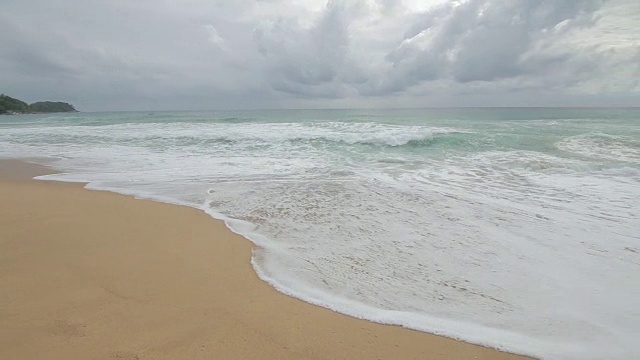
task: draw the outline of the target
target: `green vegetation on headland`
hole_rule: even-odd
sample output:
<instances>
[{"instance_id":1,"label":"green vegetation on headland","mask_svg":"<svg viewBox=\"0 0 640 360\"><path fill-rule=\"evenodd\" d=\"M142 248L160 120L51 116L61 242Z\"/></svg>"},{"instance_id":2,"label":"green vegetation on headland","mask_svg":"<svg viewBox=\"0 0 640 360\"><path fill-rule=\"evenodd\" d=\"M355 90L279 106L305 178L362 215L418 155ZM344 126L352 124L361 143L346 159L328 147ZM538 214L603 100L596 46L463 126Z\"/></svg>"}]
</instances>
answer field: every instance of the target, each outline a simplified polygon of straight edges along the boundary
<instances>
[{"instance_id":1,"label":"green vegetation on headland","mask_svg":"<svg viewBox=\"0 0 640 360\"><path fill-rule=\"evenodd\" d=\"M1 94L0 97L0 114L14 114L37 113L45 113L68 112L76 112L77 110L70 104L62 102L53 102L47 101L28 104L20 100Z\"/></svg>"}]
</instances>

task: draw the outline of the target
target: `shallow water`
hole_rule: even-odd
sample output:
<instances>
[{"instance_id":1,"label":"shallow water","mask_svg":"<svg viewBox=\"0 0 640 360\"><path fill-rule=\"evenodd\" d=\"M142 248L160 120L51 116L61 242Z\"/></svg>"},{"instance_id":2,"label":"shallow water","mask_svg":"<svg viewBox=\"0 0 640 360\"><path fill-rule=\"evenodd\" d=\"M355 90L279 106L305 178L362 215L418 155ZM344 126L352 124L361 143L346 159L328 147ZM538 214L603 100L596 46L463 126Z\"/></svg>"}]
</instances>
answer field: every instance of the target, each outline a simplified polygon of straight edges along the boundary
<instances>
[{"instance_id":1,"label":"shallow water","mask_svg":"<svg viewBox=\"0 0 640 360\"><path fill-rule=\"evenodd\" d=\"M90 182L87 186L201 208L259 245L252 260L257 273L280 291L358 317L433 332L508 350L549 358L584 359L624 359L640 357L640 241L640 109L521 109L358 110L148 113L98 113L0 117L0 157L51 157L63 174L44 177L56 180Z\"/></svg>"}]
</instances>

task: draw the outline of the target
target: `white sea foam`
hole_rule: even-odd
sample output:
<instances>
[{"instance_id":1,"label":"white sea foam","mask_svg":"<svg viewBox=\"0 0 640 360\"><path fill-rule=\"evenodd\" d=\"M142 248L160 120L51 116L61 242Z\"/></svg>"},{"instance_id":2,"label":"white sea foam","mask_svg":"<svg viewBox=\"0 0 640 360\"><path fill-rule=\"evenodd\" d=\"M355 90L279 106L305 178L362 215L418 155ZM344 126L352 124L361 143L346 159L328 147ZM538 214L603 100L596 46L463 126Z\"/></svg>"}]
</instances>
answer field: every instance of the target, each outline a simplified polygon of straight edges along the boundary
<instances>
[{"instance_id":1,"label":"white sea foam","mask_svg":"<svg viewBox=\"0 0 640 360\"><path fill-rule=\"evenodd\" d=\"M640 288L636 287L640 269L640 204L640 169L631 135L602 134L602 123L594 133L586 123L577 134L564 134L563 121L554 122L552 134L544 122L447 123L432 125L306 121L271 123L223 121L158 123L136 122L79 126L41 121L33 124L0 128L0 154L7 156L51 156L58 159L54 165L66 173L42 177L55 180L89 182L89 187L200 208L259 245L251 261L259 276L284 293L357 317L432 332L516 352L551 358L582 359L626 359L640 356L636 338L640 330ZM592 137L609 139L594 150Z\"/></svg>"},{"instance_id":2,"label":"white sea foam","mask_svg":"<svg viewBox=\"0 0 640 360\"><path fill-rule=\"evenodd\" d=\"M569 137L560 141L557 145L560 149L581 155L598 159L618 161L640 162L640 140L628 135L614 135L599 133L588 133Z\"/></svg>"}]
</instances>

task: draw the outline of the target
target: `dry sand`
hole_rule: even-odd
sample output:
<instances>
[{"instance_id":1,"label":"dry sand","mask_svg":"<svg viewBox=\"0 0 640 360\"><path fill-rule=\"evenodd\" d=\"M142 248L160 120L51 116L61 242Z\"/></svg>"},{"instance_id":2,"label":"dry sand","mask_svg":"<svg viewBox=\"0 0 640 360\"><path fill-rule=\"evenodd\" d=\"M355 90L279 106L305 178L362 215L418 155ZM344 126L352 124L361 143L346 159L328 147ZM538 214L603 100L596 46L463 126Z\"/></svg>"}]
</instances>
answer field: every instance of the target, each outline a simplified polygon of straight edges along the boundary
<instances>
[{"instance_id":1,"label":"dry sand","mask_svg":"<svg viewBox=\"0 0 640 360\"><path fill-rule=\"evenodd\" d=\"M433 335L356 319L305 303L279 293L258 278L249 264L252 243L226 229L222 223L195 209L140 200L111 193L85 190L82 185L29 180L32 176L48 172L44 168L13 161L0 161L0 345L0 359L516 359L521 357Z\"/></svg>"}]
</instances>

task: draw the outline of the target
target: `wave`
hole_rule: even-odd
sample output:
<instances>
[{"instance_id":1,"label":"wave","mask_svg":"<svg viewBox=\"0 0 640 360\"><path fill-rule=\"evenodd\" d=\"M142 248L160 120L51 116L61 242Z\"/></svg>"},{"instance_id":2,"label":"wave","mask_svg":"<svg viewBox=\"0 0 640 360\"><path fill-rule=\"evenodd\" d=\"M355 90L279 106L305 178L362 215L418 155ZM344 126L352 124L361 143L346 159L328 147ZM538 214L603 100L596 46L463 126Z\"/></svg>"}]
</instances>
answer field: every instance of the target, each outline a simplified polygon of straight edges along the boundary
<instances>
[{"instance_id":1,"label":"wave","mask_svg":"<svg viewBox=\"0 0 640 360\"><path fill-rule=\"evenodd\" d=\"M293 143L301 143L308 142L334 144L353 145L361 145L375 147L387 147L391 148L408 147L428 147L440 143L445 143L449 140L455 140L455 133L450 133L445 133L409 134L383 136L384 134L377 136L361 136L357 134L351 134L327 136L307 137L296 137L285 140L286 142Z\"/></svg>"},{"instance_id":2,"label":"wave","mask_svg":"<svg viewBox=\"0 0 640 360\"><path fill-rule=\"evenodd\" d=\"M226 117L224 118L220 118L215 120L216 122L225 123L232 123L230 124L238 123L242 123L255 122L256 120L251 118L233 117Z\"/></svg>"},{"instance_id":3,"label":"wave","mask_svg":"<svg viewBox=\"0 0 640 360\"><path fill-rule=\"evenodd\" d=\"M155 144L169 144L182 146L199 145L214 146L218 145L259 146L280 146L284 144L292 146L301 145L324 146L361 146L379 148L418 148L438 146L458 146L470 143L472 139L468 133L460 131L449 131L428 130L415 133L387 133L371 134L349 133L330 133L318 134L310 132L301 134L297 132L287 133L241 134L243 133L223 134L214 136L198 135L194 136L148 137L137 140Z\"/></svg>"},{"instance_id":4,"label":"wave","mask_svg":"<svg viewBox=\"0 0 640 360\"><path fill-rule=\"evenodd\" d=\"M600 160L611 160L625 162L640 162L640 141L631 137L601 133L589 133L568 137L556 143L556 147L561 150L585 157Z\"/></svg>"},{"instance_id":5,"label":"wave","mask_svg":"<svg viewBox=\"0 0 640 360\"><path fill-rule=\"evenodd\" d=\"M399 126L369 123L334 122L297 124L289 123L257 123L234 117L224 119L215 123L136 123L95 126L76 126L71 133L67 127L54 126L39 128L36 136L33 128L11 129L16 138L23 138L43 144L52 143L120 144L130 146L149 146L153 148L172 146L216 146L220 145L261 146L279 146L283 144L296 145L358 145L371 147L408 148L430 147L440 145L462 145L473 142L475 134L465 130L442 127L414 126ZM42 132L47 132L47 137L41 136Z\"/></svg>"}]
</instances>

